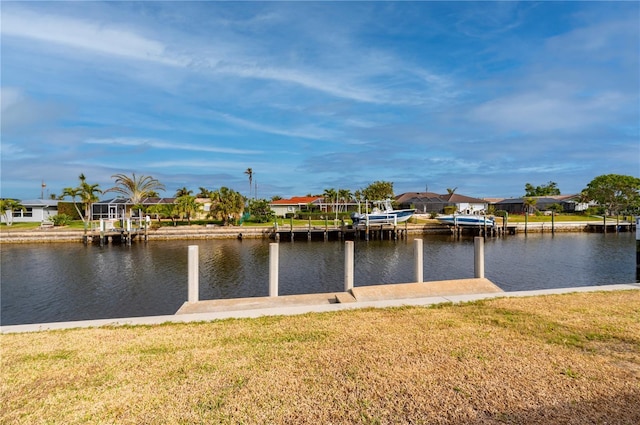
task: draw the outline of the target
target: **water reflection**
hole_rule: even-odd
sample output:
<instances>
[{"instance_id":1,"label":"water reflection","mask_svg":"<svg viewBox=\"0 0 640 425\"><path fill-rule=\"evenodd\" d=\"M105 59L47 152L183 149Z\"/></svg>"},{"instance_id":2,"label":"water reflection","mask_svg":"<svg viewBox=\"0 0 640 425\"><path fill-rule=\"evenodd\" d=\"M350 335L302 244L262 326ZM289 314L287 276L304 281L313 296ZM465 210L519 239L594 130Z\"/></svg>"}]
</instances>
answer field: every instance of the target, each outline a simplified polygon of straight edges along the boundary
<instances>
[{"instance_id":1,"label":"water reflection","mask_svg":"<svg viewBox=\"0 0 640 425\"><path fill-rule=\"evenodd\" d=\"M173 314L187 298L187 246L197 244L200 248L200 298L205 299L268 296L269 241L246 239L242 241L233 240L182 241L137 243L131 245L85 246L81 244L41 244L3 245L0 259L1 297L1 324L10 324L167 314ZM532 234L485 240L485 275L506 291L633 282L638 278L635 265L635 241L632 233L606 234L571 233L567 234ZM344 244L339 242L317 242L298 241L280 243L280 295L342 291L344 283ZM356 286L413 281L413 239L403 241L356 241L354 280ZM473 276L473 238L456 239L449 236L425 236L424 241L424 280L460 279Z\"/></svg>"}]
</instances>

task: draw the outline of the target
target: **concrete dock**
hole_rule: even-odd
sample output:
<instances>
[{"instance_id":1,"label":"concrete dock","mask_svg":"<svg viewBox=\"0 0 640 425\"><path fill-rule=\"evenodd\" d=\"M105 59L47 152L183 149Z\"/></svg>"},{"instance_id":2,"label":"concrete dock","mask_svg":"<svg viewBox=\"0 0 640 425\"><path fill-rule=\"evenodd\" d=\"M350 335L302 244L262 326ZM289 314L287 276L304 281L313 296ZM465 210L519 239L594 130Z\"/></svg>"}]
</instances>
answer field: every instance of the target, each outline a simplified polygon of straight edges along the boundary
<instances>
[{"instance_id":1,"label":"concrete dock","mask_svg":"<svg viewBox=\"0 0 640 425\"><path fill-rule=\"evenodd\" d=\"M0 333L10 333L110 326L135 325L151 325L167 323L178 323L220 320L232 318L255 318L264 316L295 315L310 313L328 312L362 308L380 308L410 306L427 306L437 304L467 302L490 298L535 296L582 292L628 290L640 290L640 284L635 283L511 292L504 292L488 279L459 279L433 282L380 285L356 287L351 291L325 294L313 294L200 301L193 303L185 303L175 315L152 316L16 325L0 326Z\"/></svg>"}]
</instances>

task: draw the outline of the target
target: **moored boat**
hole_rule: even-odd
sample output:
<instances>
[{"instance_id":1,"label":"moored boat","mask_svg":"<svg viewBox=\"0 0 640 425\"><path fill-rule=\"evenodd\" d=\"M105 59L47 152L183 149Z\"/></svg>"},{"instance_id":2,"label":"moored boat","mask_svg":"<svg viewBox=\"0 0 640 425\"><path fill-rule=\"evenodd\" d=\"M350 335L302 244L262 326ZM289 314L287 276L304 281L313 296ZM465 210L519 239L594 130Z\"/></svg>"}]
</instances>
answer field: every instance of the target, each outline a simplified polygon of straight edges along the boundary
<instances>
[{"instance_id":1,"label":"moored boat","mask_svg":"<svg viewBox=\"0 0 640 425\"><path fill-rule=\"evenodd\" d=\"M388 199L384 201L374 201L374 207L371 213L352 213L351 218L354 225L388 224L392 224L395 225L409 220L415 214L415 209L408 209L394 210L391 205L391 201Z\"/></svg>"},{"instance_id":2,"label":"moored boat","mask_svg":"<svg viewBox=\"0 0 640 425\"><path fill-rule=\"evenodd\" d=\"M493 217L488 217L479 215L467 214L455 214L451 215L439 216L436 219L442 223L457 226L495 226L495 221Z\"/></svg>"}]
</instances>

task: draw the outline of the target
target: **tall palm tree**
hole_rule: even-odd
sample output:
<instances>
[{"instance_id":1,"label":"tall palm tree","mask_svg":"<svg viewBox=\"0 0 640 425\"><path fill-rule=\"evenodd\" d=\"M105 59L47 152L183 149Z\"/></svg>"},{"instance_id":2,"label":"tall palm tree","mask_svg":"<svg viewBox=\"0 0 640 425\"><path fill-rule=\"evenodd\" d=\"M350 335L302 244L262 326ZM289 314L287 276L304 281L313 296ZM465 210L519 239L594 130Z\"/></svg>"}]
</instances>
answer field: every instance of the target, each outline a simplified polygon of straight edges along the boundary
<instances>
[{"instance_id":1,"label":"tall palm tree","mask_svg":"<svg viewBox=\"0 0 640 425\"><path fill-rule=\"evenodd\" d=\"M247 168L247 169L244 173L248 175L249 185L249 197L251 197L251 193L253 177L253 172L252 168Z\"/></svg>"},{"instance_id":2,"label":"tall palm tree","mask_svg":"<svg viewBox=\"0 0 640 425\"><path fill-rule=\"evenodd\" d=\"M85 217L88 221L90 219L90 215L91 207L92 203L97 202L99 199L97 195L103 193L99 188L99 184L90 184L86 182L86 178L83 173L79 175L80 182L80 186L77 188L80 189L79 195L83 203L85 211Z\"/></svg>"},{"instance_id":3,"label":"tall palm tree","mask_svg":"<svg viewBox=\"0 0 640 425\"><path fill-rule=\"evenodd\" d=\"M129 198L131 203L136 204L140 204L143 199L158 190L166 190L164 185L154 178L150 176L137 176L134 172L131 177L123 174L116 174L110 177L115 179L116 186L106 190L104 193L111 192L115 192Z\"/></svg>"},{"instance_id":4,"label":"tall palm tree","mask_svg":"<svg viewBox=\"0 0 640 425\"><path fill-rule=\"evenodd\" d=\"M81 211L78 207L76 200L77 197L81 195L81 189L78 187L74 188L70 187L65 187L67 188L63 188L62 195L61 193L60 199L63 199L68 196L72 198L72 202L78 214L78 215L82 220L84 223L84 217Z\"/></svg>"}]
</instances>

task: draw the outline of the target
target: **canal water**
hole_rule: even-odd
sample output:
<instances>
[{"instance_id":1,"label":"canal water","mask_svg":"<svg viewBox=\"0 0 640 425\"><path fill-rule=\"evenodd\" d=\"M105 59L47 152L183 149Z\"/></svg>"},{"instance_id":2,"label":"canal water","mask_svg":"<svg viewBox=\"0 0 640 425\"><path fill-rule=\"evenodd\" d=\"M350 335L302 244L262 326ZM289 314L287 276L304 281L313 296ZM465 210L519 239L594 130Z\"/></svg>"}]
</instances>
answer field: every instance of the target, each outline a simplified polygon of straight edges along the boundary
<instances>
[{"instance_id":1,"label":"canal water","mask_svg":"<svg viewBox=\"0 0 640 425\"><path fill-rule=\"evenodd\" d=\"M4 325L171 314L175 313L187 298L187 262L189 245L198 245L200 254L200 299L268 296L269 240L237 240L167 241L137 242L132 245L85 246L81 244L6 244L1 246L0 267L1 300L0 322ZM529 234L487 239L485 243L485 276L506 291L512 291L636 282L634 233L606 234L570 233L566 234ZM343 291L344 285L344 242L305 242L280 242L279 295ZM413 280L413 239L399 241L355 241L355 286L409 282ZM424 235L424 281L474 277L473 238Z\"/></svg>"}]
</instances>

